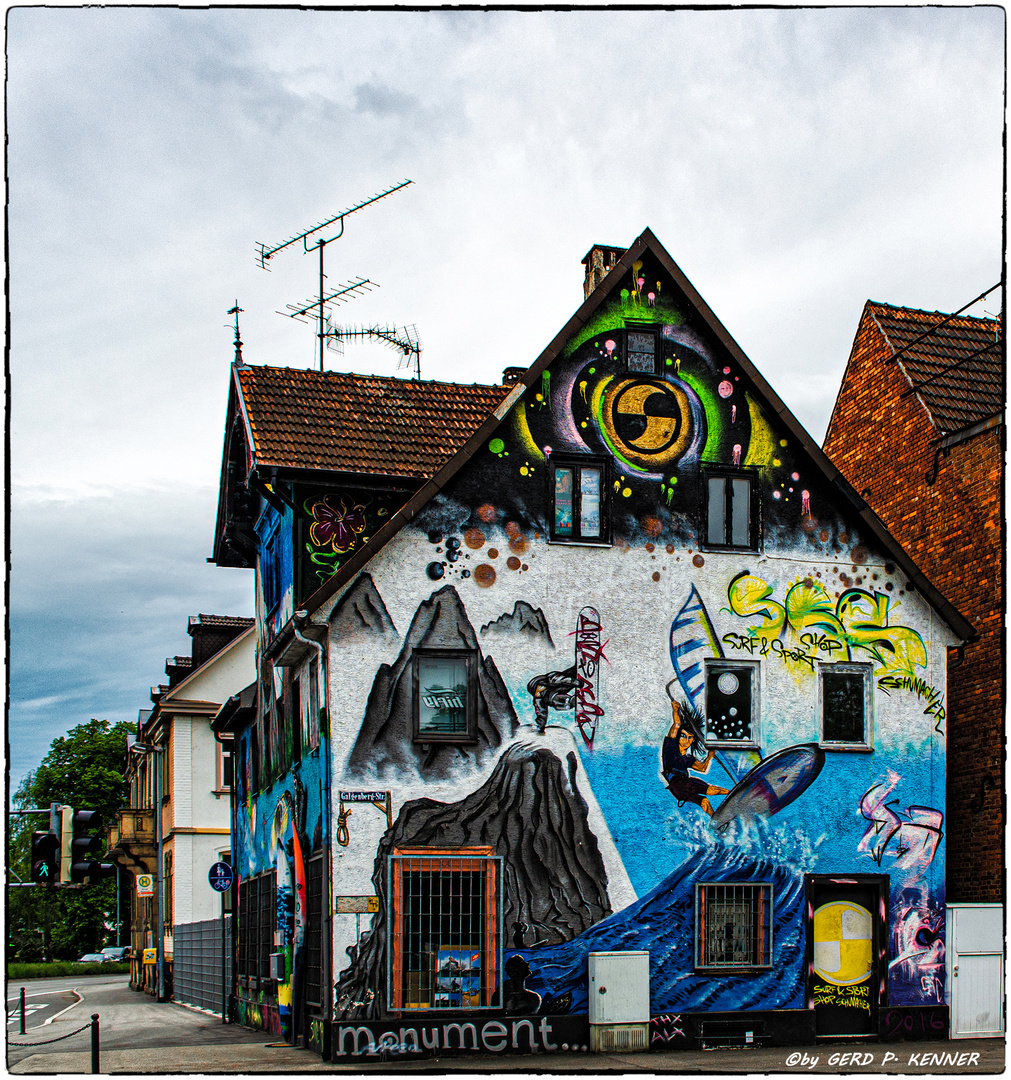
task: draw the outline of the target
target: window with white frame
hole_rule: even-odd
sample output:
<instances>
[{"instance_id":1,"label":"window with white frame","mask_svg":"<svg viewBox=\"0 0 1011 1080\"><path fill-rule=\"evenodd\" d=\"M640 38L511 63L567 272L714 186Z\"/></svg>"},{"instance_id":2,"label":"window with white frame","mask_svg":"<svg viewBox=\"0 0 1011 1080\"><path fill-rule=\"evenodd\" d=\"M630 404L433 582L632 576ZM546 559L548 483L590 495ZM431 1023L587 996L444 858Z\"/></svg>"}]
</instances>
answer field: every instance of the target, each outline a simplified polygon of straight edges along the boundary
<instances>
[{"instance_id":1,"label":"window with white frame","mask_svg":"<svg viewBox=\"0 0 1011 1080\"><path fill-rule=\"evenodd\" d=\"M759 743L759 663L755 661L739 661L707 660L705 664L705 736L707 745L719 747L757 747Z\"/></svg>"},{"instance_id":2,"label":"window with white frame","mask_svg":"<svg viewBox=\"0 0 1011 1080\"><path fill-rule=\"evenodd\" d=\"M696 966L700 968L771 968L772 886L765 883L716 882L696 884Z\"/></svg>"},{"instance_id":3,"label":"window with white frame","mask_svg":"<svg viewBox=\"0 0 1011 1080\"><path fill-rule=\"evenodd\" d=\"M872 682L870 665L838 663L819 665L819 688L822 747L834 749L871 749L873 745L872 714Z\"/></svg>"},{"instance_id":4,"label":"window with white frame","mask_svg":"<svg viewBox=\"0 0 1011 1080\"><path fill-rule=\"evenodd\" d=\"M217 755L216 782L216 791L227 791L231 788L234 776L233 749L233 744L230 739L226 742L216 741Z\"/></svg>"}]
</instances>

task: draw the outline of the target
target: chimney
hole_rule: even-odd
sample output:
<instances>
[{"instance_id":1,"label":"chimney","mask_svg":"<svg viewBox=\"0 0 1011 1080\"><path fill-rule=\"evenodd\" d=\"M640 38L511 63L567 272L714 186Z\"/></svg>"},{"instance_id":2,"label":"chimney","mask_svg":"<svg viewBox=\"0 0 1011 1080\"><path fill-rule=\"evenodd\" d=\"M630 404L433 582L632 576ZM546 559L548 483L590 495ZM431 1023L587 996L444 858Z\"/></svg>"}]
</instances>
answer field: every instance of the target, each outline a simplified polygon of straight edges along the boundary
<instances>
[{"instance_id":1,"label":"chimney","mask_svg":"<svg viewBox=\"0 0 1011 1080\"><path fill-rule=\"evenodd\" d=\"M192 669L195 670L255 623L252 618L246 618L200 614L189 617L188 632L192 639Z\"/></svg>"},{"instance_id":2,"label":"chimney","mask_svg":"<svg viewBox=\"0 0 1011 1080\"><path fill-rule=\"evenodd\" d=\"M511 366L504 368L502 376L502 384L507 386L515 384L520 381L528 368L517 366Z\"/></svg>"},{"instance_id":3,"label":"chimney","mask_svg":"<svg viewBox=\"0 0 1011 1080\"><path fill-rule=\"evenodd\" d=\"M615 265L627 249L610 246L594 245L581 261L586 268L584 279L584 300L587 299L600 282Z\"/></svg>"}]
</instances>

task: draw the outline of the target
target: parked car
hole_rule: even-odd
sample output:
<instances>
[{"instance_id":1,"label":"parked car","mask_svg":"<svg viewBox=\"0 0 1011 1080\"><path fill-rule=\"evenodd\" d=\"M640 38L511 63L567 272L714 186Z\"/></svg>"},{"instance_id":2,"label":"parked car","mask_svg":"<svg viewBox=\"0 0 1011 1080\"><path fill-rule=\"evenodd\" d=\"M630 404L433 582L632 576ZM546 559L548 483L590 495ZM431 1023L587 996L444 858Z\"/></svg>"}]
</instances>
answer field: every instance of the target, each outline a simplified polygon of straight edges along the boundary
<instances>
[{"instance_id":1,"label":"parked car","mask_svg":"<svg viewBox=\"0 0 1011 1080\"><path fill-rule=\"evenodd\" d=\"M79 958L78 963L103 963L107 962L108 958L100 952L94 952L90 953L85 953Z\"/></svg>"},{"instance_id":2,"label":"parked car","mask_svg":"<svg viewBox=\"0 0 1011 1080\"><path fill-rule=\"evenodd\" d=\"M108 962L121 962L129 959L130 949L128 946L110 946L102 949L101 952Z\"/></svg>"}]
</instances>

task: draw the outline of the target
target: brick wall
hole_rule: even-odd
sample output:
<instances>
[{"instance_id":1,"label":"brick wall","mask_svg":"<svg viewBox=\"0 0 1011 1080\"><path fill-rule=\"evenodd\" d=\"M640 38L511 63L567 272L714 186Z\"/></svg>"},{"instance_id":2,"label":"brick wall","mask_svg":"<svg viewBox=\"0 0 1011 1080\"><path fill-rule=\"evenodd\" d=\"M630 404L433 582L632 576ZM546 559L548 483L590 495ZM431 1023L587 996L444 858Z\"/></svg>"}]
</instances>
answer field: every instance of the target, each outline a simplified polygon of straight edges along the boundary
<instances>
[{"instance_id":1,"label":"brick wall","mask_svg":"<svg viewBox=\"0 0 1011 1080\"><path fill-rule=\"evenodd\" d=\"M950 650L947 701L947 900L954 902L999 902L1003 900L1003 561L1004 547L1001 524L1003 426L987 431L952 449L949 457L940 457L935 482L927 483L927 474L933 471L938 432L915 396L900 398L909 385L896 363L885 363L890 349L865 308L825 441L827 453L932 581L974 626L980 639L963 650Z\"/></svg>"}]
</instances>

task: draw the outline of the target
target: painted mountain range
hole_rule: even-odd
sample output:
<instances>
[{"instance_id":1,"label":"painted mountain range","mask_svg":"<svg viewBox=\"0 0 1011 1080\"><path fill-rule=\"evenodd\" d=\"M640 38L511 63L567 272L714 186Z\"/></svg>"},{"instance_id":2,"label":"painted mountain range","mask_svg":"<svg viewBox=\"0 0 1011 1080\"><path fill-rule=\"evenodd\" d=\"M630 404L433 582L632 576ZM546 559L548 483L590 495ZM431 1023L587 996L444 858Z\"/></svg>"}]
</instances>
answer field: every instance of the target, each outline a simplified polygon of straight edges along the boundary
<instances>
[{"instance_id":1,"label":"painted mountain range","mask_svg":"<svg viewBox=\"0 0 1011 1080\"><path fill-rule=\"evenodd\" d=\"M364 719L348 763L349 770L360 773L372 770L381 777L394 771L417 773L428 779L446 778L461 764L479 765L492 753L514 737L519 723L510 697L492 657L484 657L458 592L448 584L420 604L394 665L382 664L377 672L366 707ZM471 649L477 653L477 694L476 741L472 744L416 743L413 738L413 689L412 652L418 648Z\"/></svg>"}]
</instances>

